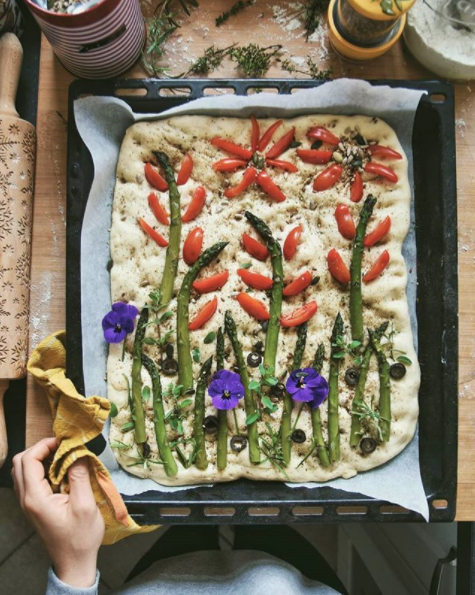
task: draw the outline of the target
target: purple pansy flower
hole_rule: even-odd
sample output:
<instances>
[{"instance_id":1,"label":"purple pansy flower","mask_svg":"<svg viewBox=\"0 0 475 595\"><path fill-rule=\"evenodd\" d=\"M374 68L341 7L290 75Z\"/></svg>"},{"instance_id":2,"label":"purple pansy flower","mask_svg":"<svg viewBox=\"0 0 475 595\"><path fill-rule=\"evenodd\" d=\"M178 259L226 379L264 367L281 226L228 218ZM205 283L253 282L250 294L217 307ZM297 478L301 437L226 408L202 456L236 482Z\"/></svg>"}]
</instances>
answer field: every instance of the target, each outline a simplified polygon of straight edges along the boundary
<instances>
[{"instance_id":1,"label":"purple pansy flower","mask_svg":"<svg viewBox=\"0 0 475 595\"><path fill-rule=\"evenodd\" d=\"M318 408L327 398L329 391L328 381L320 375L314 368L305 368L292 371L286 383L286 389L294 401L311 403L312 409Z\"/></svg>"},{"instance_id":2,"label":"purple pansy flower","mask_svg":"<svg viewBox=\"0 0 475 595\"><path fill-rule=\"evenodd\" d=\"M236 407L239 401L244 395L244 388L239 374L226 370L220 370L214 374L214 375L208 388L208 392L212 399L214 407L220 410L230 410Z\"/></svg>"},{"instance_id":3,"label":"purple pansy flower","mask_svg":"<svg viewBox=\"0 0 475 595\"><path fill-rule=\"evenodd\" d=\"M112 305L112 309L109 313L105 315L102 321L102 325L105 339L108 343L118 343L123 341L127 334L131 333L134 329L134 321L138 313L137 307L121 302L117 302Z\"/></svg>"}]
</instances>

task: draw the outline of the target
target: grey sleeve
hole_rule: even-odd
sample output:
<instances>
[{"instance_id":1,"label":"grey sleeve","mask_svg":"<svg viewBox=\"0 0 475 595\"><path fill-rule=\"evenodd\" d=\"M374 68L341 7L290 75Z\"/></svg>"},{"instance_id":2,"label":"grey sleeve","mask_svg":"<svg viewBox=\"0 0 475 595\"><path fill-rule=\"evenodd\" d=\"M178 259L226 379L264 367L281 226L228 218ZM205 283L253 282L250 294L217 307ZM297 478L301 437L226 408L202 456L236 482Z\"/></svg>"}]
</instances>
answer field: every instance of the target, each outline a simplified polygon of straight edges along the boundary
<instances>
[{"instance_id":1,"label":"grey sleeve","mask_svg":"<svg viewBox=\"0 0 475 595\"><path fill-rule=\"evenodd\" d=\"M53 568L50 568L48 572L48 581L45 595L98 595L99 572L96 573L96 579L94 585L88 588L76 588L66 584L59 579L54 572Z\"/></svg>"}]
</instances>

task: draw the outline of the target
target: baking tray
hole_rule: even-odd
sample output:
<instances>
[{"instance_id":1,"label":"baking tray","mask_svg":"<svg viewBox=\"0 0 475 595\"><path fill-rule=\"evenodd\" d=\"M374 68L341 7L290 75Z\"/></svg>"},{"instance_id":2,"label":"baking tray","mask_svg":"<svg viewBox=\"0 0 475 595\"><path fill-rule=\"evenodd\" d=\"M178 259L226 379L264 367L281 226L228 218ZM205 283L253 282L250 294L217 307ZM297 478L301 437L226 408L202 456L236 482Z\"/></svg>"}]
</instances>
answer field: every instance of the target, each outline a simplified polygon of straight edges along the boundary
<instances>
[{"instance_id":1,"label":"baking tray","mask_svg":"<svg viewBox=\"0 0 475 595\"><path fill-rule=\"evenodd\" d=\"M420 462L422 478L429 505L431 521L451 521L455 518L457 466L458 323L457 246L454 92L451 83L432 81L369 81L373 84L426 90L415 116L413 143L418 281L417 306L419 355L422 377L419 399ZM124 500L132 517L141 524L186 523L194 524L209 523L275 523L360 521L419 521L423 518L418 513L358 494L325 487L315 490L288 487L282 482L261 482L242 480L175 493L152 491L136 496L125 496ZM214 92L231 92L243 95L262 90L287 94L322 84L314 81L284 79L180 80L130 79L113 81L94 81L78 80L72 83L69 92L67 198L67 297L66 310L67 332L67 374L80 393L84 393L82 357L80 279L80 251L82 222L94 173L91 157L76 128L73 110L74 99L90 95L116 96L127 102L134 111L158 113ZM104 440L101 436L89 444L91 450L100 451Z\"/></svg>"}]
</instances>

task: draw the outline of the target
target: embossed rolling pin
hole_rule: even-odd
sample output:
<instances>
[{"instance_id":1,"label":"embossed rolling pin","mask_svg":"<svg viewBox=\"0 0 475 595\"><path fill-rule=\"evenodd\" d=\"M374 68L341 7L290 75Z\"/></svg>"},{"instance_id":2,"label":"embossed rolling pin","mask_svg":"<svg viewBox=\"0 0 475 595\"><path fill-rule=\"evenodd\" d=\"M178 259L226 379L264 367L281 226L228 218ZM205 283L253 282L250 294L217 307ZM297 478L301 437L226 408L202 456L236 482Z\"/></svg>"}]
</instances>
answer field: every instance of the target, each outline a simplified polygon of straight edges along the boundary
<instances>
[{"instance_id":1,"label":"embossed rolling pin","mask_svg":"<svg viewBox=\"0 0 475 595\"><path fill-rule=\"evenodd\" d=\"M7 457L7 437L3 405L3 397L10 380L25 377L28 342L30 263L32 205L33 197L36 138L34 126L20 118L15 108L15 99L23 56L22 47L17 37L12 33L6 33L0 39L0 241L0 468Z\"/></svg>"}]
</instances>

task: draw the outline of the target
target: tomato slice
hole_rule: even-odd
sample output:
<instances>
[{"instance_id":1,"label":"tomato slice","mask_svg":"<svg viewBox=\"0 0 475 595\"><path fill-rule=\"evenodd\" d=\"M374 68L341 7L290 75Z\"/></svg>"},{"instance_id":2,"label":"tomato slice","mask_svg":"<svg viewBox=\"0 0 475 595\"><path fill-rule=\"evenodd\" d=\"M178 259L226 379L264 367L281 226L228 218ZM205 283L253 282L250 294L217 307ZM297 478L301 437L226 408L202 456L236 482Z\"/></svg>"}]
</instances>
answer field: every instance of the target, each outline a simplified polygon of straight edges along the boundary
<instances>
[{"instance_id":1,"label":"tomato slice","mask_svg":"<svg viewBox=\"0 0 475 595\"><path fill-rule=\"evenodd\" d=\"M261 301L257 299L252 297L248 293L242 292L237 295L236 299L243 309L251 316L259 320L269 320L270 316L269 312L265 304Z\"/></svg>"},{"instance_id":2,"label":"tomato slice","mask_svg":"<svg viewBox=\"0 0 475 595\"><path fill-rule=\"evenodd\" d=\"M238 269L237 273L241 278L245 284L252 288L260 290L266 290L270 289L273 285L273 280L266 276L256 273L254 273L246 269Z\"/></svg>"},{"instance_id":3,"label":"tomato slice","mask_svg":"<svg viewBox=\"0 0 475 595\"><path fill-rule=\"evenodd\" d=\"M327 256L327 262L329 270L332 276L339 282L343 284L349 283L351 278L348 268L342 259L340 255L336 249L331 249Z\"/></svg>"},{"instance_id":4,"label":"tomato slice","mask_svg":"<svg viewBox=\"0 0 475 595\"><path fill-rule=\"evenodd\" d=\"M280 126L283 122L283 120L278 120L268 128L262 136L258 144L258 151L263 152L271 140L275 132Z\"/></svg>"},{"instance_id":5,"label":"tomato slice","mask_svg":"<svg viewBox=\"0 0 475 595\"><path fill-rule=\"evenodd\" d=\"M216 137L210 140L212 145L234 155L246 160L250 160L253 154L252 150L246 148L236 144L228 140Z\"/></svg>"},{"instance_id":6,"label":"tomato slice","mask_svg":"<svg viewBox=\"0 0 475 595\"><path fill-rule=\"evenodd\" d=\"M280 319L281 326L288 328L298 326L302 324L312 318L317 311L317 302L313 300L310 302L288 314L281 316Z\"/></svg>"},{"instance_id":7,"label":"tomato slice","mask_svg":"<svg viewBox=\"0 0 475 595\"><path fill-rule=\"evenodd\" d=\"M181 165L180 170L178 174L176 182L178 186L186 184L190 177L193 169L193 161L190 155L188 153L184 159Z\"/></svg>"},{"instance_id":8,"label":"tomato slice","mask_svg":"<svg viewBox=\"0 0 475 595\"><path fill-rule=\"evenodd\" d=\"M379 163L371 162L367 162L364 168L365 172L377 175L382 177L395 184L398 180L398 177L394 171L389 167Z\"/></svg>"},{"instance_id":9,"label":"tomato slice","mask_svg":"<svg viewBox=\"0 0 475 595\"><path fill-rule=\"evenodd\" d=\"M169 243L161 234L145 222L143 218L139 217L138 221L141 227L145 233L161 247L167 247Z\"/></svg>"},{"instance_id":10,"label":"tomato slice","mask_svg":"<svg viewBox=\"0 0 475 595\"><path fill-rule=\"evenodd\" d=\"M362 177L359 171L355 171L353 179L351 183L350 190L350 200L353 202L358 202L362 199L363 195L363 182Z\"/></svg>"},{"instance_id":11,"label":"tomato slice","mask_svg":"<svg viewBox=\"0 0 475 595\"><path fill-rule=\"evenodd\" d=\"M226 158L214 163L212 166L215 171L224 172L234 171L239 168L247 166L247 161L242 160L237 158Z\"/></svg>"},{"instance_id":12,"label":"tomato slice","mask_svg":"<svg viewBox=\"0 0 475 595\"><path fill-rule=\"evenodd\" d=\"M297 250L297 247L300 240L301 235L303 231L303 227L300 225L290 231L286 238L284 242L283 249L284 256L287 261L293 258Z\"/></svg>"},{"instance_id":13,"label":"tomato slice","mask_svg":"<svg viewBox=\"0 0 475 595\"><path fill-rule=\"evenodd\" d=\"M227 283L229 276L229 271L223 271L209 277L197 280L192 285L194 290L201 294L208 293L220 289Z\"/></svg>"},{"instance_id":14,"label":"tomato slice","mask_svg":"<svg viewBox=\"0 0 475 595\"><path fill-rule=\"evenodd\" d=\"M337 222L338 228L341 234L345 239L352 240L356 237L356 229L351 213L347 205L339 204L336 209L334 215Z\"/></svg>"},{"instance_id":15,"label":"tomato slice","mask_svg":"<svg viewBox=\"0 0 475 595\"><path fill-rule=\"evenodd\" d=\"M261 171L257 176L256 181L261 187L271 198L277 202L285 201L286 197L279 187L275 184L266 171Z\"/></svg>"},{"instance_id":16,"label":"tomato slice","mask_svg":"<svg viewBox=\"0 0 475 595\"><path fill-rule=\"evenodd\" d=\"M298 294L308 287L312 281L312 276L310 271L306 271L297 277L290 283L285 287L282 294L286 297L294 296Z\"/></svg>"},{"instance_id":17,"label":"tomato slice","mask_svg":"<svg viewBox=\"0 0 475 595\"><path fill-rule=\"evenodd\" d=\"M325 164L329 162L332 156L333 152L328 150L304 149L297 149L296 151L298 156L302 159L303 162L313 164Z\"/></svg>"},{"instance_id":18,"label":"tomato slice","mask_svg":"<svg viewBox=\"0 0 475 595\"><path fill-rule=\"evenodd\" d=\"M254 154L257 150L259 142L260 132L260 128L257 119L253 116L250 117L250 118L252 126L251 141L251 145L252 151Z\"/></svg>"},{"instance_id":19,"label":"tomato slice","mask_svg":"<svg viewBox=\"0 0 475 595\"><path fill-rule=\"evenodd\" d=\"M389 147L376 144L377 145L369 145L367 149L372 156L376 156L380 158L384 158L401 160L402 156L400 153Z\"/></svg>"},{"instance_id":20,"label":"tomato slice","mask_svg":"<svg viewBox=\"0 0 475 595\"><path fill-rule=\"evenodd\" d=\"M208 301L198 312L191 322L190 320L188 325L188 329L192 331L197 330L204 326L211 318L217 310L218 300L216 295L212 300Z\"/></svg>"},{"instance_id":21,"label":"tomato slice","mask_svg":"<svg viewBox=\"0 0 475 595\"><path fill-rule=\"evenodd\" d=\"M229 187L225 190L224 195L228 198L235 198L247 189L255 180L257 175L257 171L253 167L249 167L244 173L242 179L237 185L233 187Z\"/></svg>"},{"instance_id":22,"label":"tomato slice","mask_svg":"<svg viewBox=\"0 0 475 595\"><path fill-rule=\"evenodd\" d=\"M242 239L244 247L249 254L255 258L261 261L266 260L269 255L267 247L252 237L243 232Z\"/></svg>"},{"instance_id":23,"label":"tomato slice","mask_svg":"<svg viewBox=\"0 0 475 595\"><path fill-rule=\"evenodd\" d=\"M273 159L278 157L287 150L290 145L294 139L295 132L295 128L293 126L289 131L280 138L266 154L266 158Z\"/></svg>"},{"instance_id":24,"label":"tomato slice","mask_svg":"<svg viewBox=\"0 0 475 595\"><path fill-rule=\"evenodd\" d=\"M388 216L382 221L378 224L374 230L366 235L362 244L366 247L370 247L374 245L378 242L382 240L389 232L391 227L391 218Z\"/></svg>"},{"instance_id":25,"label":"tomato slice","mask_svg":"<svg viewBox=\"0 0 475 595\"><path fill-rule=\"evenodd\" d=\"M160 174L150 163L146 163L144 167L145 176L148 183L159 191L164 192L168 190L168 184L164 178Z\"/></svg>"},{"instance_id":26,"label":"tomato slice","mask_svg":"<svg viewBox=\"0 0 475 595\"><path fill-rule=\"evenodd\" d=\"M298 172L298 167L292 163L287 161L274 159L270 159L266 158L266 164L272 167L285 170L293 173Z\"/></svg>"},{"instance_id":27,"label":"tomato slice","mask_svg":"<svg viewBox=\"0 0 475 595\"><path fill-rule=\"evenodd\" d=\"M337 164L332 164L327 168L317 175L314 181L313 186L313 190L317 192L323 191L327 190L332 187L337 183L341 176L343 172L343 167Z\"/></svg>"},{"instance_id":28,"label":"tomato slice","mask_svg":"<svg viewBox=\"0 0 475 595\"><path fill-rule=\"evenodd\" d=\"M333 145L338 145L340 139L326 128L322 126L317 126L310 129L307 133L307 137L314 140L320 140L328 144Z\"/></svg>"},{"instance_id":29,"label":"tomato slice","mask_svg":"<svg viewBox=\"0 0 475 595\"><path fill-rule=\"evenodd\" d=\"M148 204L157 220L161 223L165 225L169 225L169 219L168 214L165 209L161 204L156 194L151 192L148 197Z\"/></svg>"},{"instance_id":30,"label":"tomato slice","mask_svg":"<svg viewBox=\"0 0 475 595\"><path fill-rule=\"evenodd\" d=\"M383 271L387 266L390 260L389 252L385 249L380 255L374 263L370 269L363 277L363 282L367 283L377 278Z\"/></svg>"},{"instance_id":31,"label":"tomato slice","mask_svg":"<svg viewBox=\"0 0 475 595\"><path fill-rule=\"evenodd\" d=\"M189 222L195 219L199 215L203 208L206 200L206 189L202 186L198 186L195 190L191 201L182 217L182 222Z\"/></svg>"},{"instance_id":32,"label":"tomato slice","mask_svg":"<svg viewBox=\"0 0 475 595\"><path fill-rule=\"evenodd\" d=\"M197 260L201 252L202 247L203 243L203 230L199 227L191 230L185 240L183 247L183 257L186 263L190 266Z\"/></svg>"}]
</instances>

